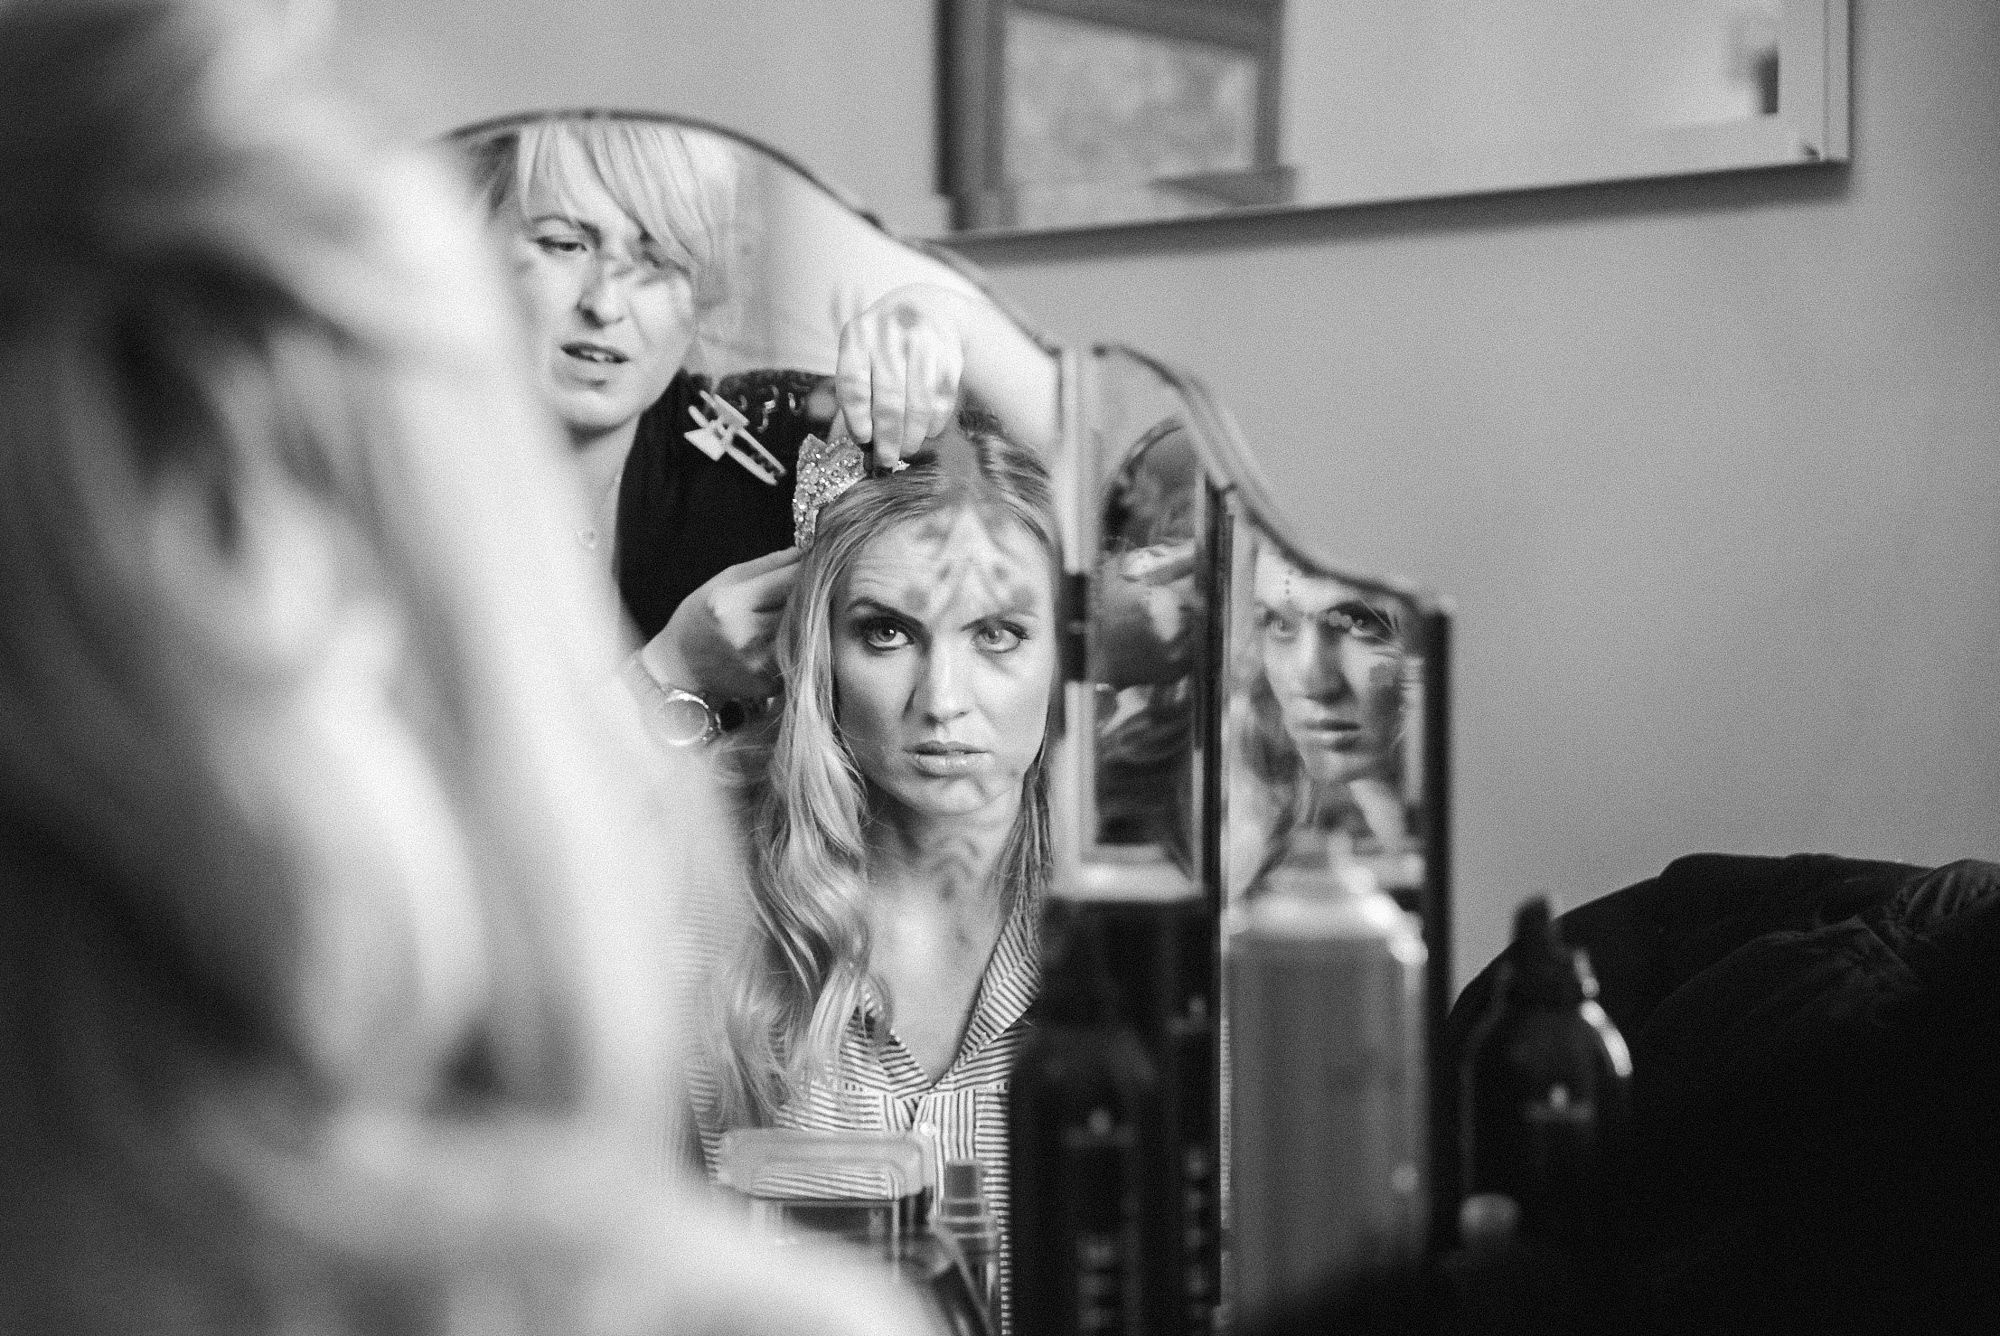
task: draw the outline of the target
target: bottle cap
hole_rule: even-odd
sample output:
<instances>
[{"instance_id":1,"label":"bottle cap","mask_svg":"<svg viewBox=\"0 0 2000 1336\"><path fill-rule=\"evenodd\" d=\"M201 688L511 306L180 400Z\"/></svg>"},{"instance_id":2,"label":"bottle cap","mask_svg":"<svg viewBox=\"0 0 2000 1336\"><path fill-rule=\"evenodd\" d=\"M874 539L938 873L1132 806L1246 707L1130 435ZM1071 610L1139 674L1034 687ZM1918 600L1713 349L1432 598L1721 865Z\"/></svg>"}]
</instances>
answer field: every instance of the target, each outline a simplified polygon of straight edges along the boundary
<instances>
[{"instance_id":1,"label":"bottle cap","mask_svg":"<svg viewBox=\"0 0 2000 1336\"><path fill-rule=\"evenodd\" d=\"M1598 988L1585 950L1567 948L1555 919L1550 898L1539 894L1522 903L1515 915L1513 939L1507 953L1510 990L1525 999L1559 1005L1572 1005L1596 997Z\"/></svg>"},{"instance_id":2,"label":"bottle cap","mask_svg":"<svg viewBox=\"0 0 2000 1336\"><path fill-rule=\"evenodd\" d=\"M1465 1198L1459 1210L1459 1226L1461 1238L1466 1247L1475 1252L1497 1251L1511 1243L1518 1227L1519 1206L1513 1197L1498 1193L1482 1193Z\"/></svg>"}]
</instances>

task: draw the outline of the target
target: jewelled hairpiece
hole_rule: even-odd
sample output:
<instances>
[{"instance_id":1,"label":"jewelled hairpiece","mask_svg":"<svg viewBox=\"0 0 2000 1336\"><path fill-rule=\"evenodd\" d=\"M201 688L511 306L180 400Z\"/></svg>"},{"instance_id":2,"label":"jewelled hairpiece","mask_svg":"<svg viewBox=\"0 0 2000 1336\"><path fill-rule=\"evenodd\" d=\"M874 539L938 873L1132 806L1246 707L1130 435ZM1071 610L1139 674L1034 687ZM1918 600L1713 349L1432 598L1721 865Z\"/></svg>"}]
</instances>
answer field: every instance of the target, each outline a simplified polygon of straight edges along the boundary
<instances>
[{"instance_id":1,"label":"jewelled hairpiece","mask_svg":"<svg viewBox=\"0 0 2000 1336\"><path fill-rule=\"evenodd\" d=\"M829 502L872 473L867 454L846 430L844 421L837 419L826 440L808 434L799 448L796 465L797 477L792 506L795 545L804 550L815 536L819 512ZM899 459L887 472L899 472L908 465Z\"/></svg>"}]
</instances>

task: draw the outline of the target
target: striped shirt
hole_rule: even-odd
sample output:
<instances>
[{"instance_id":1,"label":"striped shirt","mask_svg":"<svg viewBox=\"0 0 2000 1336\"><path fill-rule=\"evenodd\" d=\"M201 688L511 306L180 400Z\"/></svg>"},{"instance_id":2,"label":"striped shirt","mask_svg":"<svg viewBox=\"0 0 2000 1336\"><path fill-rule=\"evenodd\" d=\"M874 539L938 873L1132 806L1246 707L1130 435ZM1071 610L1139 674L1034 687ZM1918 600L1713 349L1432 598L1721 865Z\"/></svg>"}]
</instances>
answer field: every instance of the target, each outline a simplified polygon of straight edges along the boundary
<instances>
[{"instance_id":1,"label":"striped shirt","mask_svg":"<svg viewBox=\"0 0 2000 1336\"><path fill-rule=\"evenodd\" d=\"M925 1131L938 1148L937 1180L941 1182L943 1160L975 1160L983 1166L986 1203L1000 1229L1000 1327L1011 1326L1007 1101L1011 1068L1029 1030L1028 1011L1040 981L1039 904L1021 895L1011 911L987 965L959 1050L947 1069L933 1081L887 1025L872 1000L857 1008L842 1036L837 1079L815 1085L779 1112L775 1126L808 1130L859 1131ZM696 1120L704 1155L712 1172L722 1132L697 1080Z\"/></svg>"}]
</instances>

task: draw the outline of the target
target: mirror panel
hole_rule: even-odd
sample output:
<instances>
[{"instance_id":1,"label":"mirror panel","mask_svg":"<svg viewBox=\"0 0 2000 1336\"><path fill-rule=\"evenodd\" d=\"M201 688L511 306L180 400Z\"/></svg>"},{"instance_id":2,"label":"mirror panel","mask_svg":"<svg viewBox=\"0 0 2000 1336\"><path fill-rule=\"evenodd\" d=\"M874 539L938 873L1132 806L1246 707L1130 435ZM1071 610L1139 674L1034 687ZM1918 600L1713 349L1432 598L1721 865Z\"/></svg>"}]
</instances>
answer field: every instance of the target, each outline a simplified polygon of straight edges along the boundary
<instances>
[{"instance_id":1,"label":"mirror panel","mask_svg":"<svg viewBox=\"0 0 2000 1336\"><path fill-rule=\"evenodd\" d=\"M781 154L721 129L670 117L605 112L587 114L600 119L658 127L682 171L700 175L709 197L700 203L720 234L720 275L713 285L716 301L701 303L686 369L717 378L752 369L785 368L832 375L841 326L881 296L905 283L926 282L993 299L960 261L932 247L892 237L865 210ZM459 130L450 140L476 163L527 127L549 118L543 113L522 113Z\"/></svg>"},{"instance_id":2,"label":"mirror panel","mask_svg":"<svg viewBox=\"0 0 2000 1336\"><path fill-rule=\"evenodd\" d=\"M508 211L494 238L517 279L535 341L530 363L575 441L624 448L599 420L609 411L638 425L622 463L597 468L580 452L579 477L590 522L578 535L612 567L639 645L656 638L682 600L725 570L791 546L798 453L808 437L830 438L838 406L832 383L844 326L890 293L901 293L896 309L878 308L869 347L885 347L900 329L925 326L918 343L935 352L952 322L977 324L996 356L1017 372L1038 357L1049 365L1001 382L1058 394L1056 356L947 252L891 237L871 217L780 155L713 126L609 111L519 115L467 128L452 136L488 206ZM1047 398L1017 422L1035 445L1053 429L1055 406ZM582 307L627 291L613 311L585 312ZM861 362L888 366L880 351Z\"/></svg>"},{"instance_id":3,"label":"mirror panel","mask_svg":"<svg viewBox=\"0 0 2000 1336\"><path fill-rule=\"evenodd\" d=\"M1073 758L1087 776L1079 786L1079 879L1092 893L1167 898L1203 896L1212 890L1212 809L1204 800L1212 754L1203 741L1216 679L1210 648L1215 553L1209 540L1211 498L1180 396L1172 383L1143 361L1112 354L1092 358L1086 376L1084 473L1091 482L1079 543L1090 554L1085 713L1090 725L1072 729Z\"/></svg>"},{"instance_id":4,"label":"mirror panel","mask_svg":"<svg viewBox=\"0 0 2000 1336\"><path fill-rule=\"evenodd\" d=\"M1447 690L1449 622L1442 604L1424 592L1339 565L1294 530L1231 419L1196 378L1129 348L1105 347L1087 358L1080 434L1085 473L1099 481L1081 522L1094 527L1087 728L1071 728L1084 816L1075 879L1101 894L1200 896L1216 916L1260 893L1279 864L1364 866L1419 924L1427 947L1425 1007L1433 1054L1451 998ZM1435 1237L1449 1237L1456 1176L1452 1074L1434 1065L1430 1075L1431 1198ZM1212 991L1214 962L1185 974Z\"/></svg>"}]
</instances>

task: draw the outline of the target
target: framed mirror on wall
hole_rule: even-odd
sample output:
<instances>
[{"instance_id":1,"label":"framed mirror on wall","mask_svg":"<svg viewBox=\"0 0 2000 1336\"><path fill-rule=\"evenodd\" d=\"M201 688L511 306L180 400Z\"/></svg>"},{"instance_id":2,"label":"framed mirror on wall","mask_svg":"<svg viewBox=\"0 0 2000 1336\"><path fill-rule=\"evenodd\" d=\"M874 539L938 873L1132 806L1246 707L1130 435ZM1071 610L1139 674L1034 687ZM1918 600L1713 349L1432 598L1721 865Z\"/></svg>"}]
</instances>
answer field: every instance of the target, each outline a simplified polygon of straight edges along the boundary
<instances>
[{"instance_id":1,"label":"framed mirror on wall","mask_svg":"<svg viewBox=\"0 0 2000 1336\"><path fill-rule=\"evenodd\" d=\"M945 0L940 12L940 175L957 232L1062 229L1253 210L1321 207L1647 177L1846 161L1848 156L1848 0L1599 0L1586 8L1539 0Z\"/></svg>"}]
</instances>

